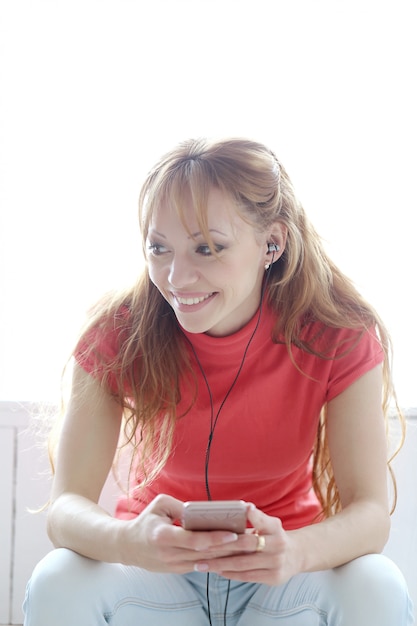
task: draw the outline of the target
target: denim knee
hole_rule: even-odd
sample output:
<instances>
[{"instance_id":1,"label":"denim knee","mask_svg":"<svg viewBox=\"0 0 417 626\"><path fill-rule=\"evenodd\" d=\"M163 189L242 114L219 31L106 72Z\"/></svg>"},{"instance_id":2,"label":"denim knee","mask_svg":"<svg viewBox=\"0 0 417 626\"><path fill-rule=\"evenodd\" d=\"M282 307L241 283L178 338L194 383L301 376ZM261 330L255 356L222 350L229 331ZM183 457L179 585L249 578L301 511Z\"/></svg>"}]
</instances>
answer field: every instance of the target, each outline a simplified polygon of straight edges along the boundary
<instances>
[{"instance_id":1,"label":"denim knee","mask_svg":"<svg viewBox=\"0 0 417 626\"><path fill-rule=\"evenodd\" d=\"M94 575L94 568L99 566L98 562L86 558L66 549L56 549L49 553L45 558L41 560L35 568L27 586L23 609L25 616L25 626L43 624L47 626L54 624L66 622L63 613L68 612L68 619L76 619L86 611L84 598L88 598L88 592L97 582Z\"/></svg>"},{"instance_id":2,"label":"denim knee","mask_svg":"<svg viewBox=\"0 0 417 626\"><path fill-rule=\"evenodd\" d=\"M346 624L354 623L358 626L393 626L408 626L413 624L412 607L404 577L396 565L384 555L376 554L370 554L358 558L336 569L335 574L337 596L341 606L342 612Z\"/></svg>"},{"instance_id":3,"label":"denim knee","mask_svg":"<svg viewBox=\"0 0 417 626\"><path fill-rule=\"evenodd\" d=\"M49 597L69 593L69 589L73 591L78 587L83 587L87 578L91 584L91 578L92 570L97 562L88 559L68 549L61 548L52 551L38 563L34 570L28 585L30 589L38 598L42 598L45 594Z\"/></svg>"}]
</instances>

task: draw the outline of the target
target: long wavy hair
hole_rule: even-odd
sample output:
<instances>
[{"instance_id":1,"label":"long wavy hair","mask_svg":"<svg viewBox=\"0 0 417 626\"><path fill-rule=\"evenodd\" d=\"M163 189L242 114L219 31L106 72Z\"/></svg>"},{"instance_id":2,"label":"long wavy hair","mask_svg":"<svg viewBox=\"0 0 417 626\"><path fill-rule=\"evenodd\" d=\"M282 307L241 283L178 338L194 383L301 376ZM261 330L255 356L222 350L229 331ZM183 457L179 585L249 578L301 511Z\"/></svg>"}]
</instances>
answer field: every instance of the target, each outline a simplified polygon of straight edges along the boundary
<instances>
[{"instance_id":1,"label":"long wavy hair","mask_svg":"<svg viewBox=\"0 0 417 626\"><path fill-rule=\"evenodd\" d=\"M382 408L388 426L388 409L393 400L404 429L404 420L398 408L391 377L391 346L389 334L377 313L361 296L351 282L328 257L318 236L297 199L291 182L284 168L272 151L260 143L245 139L233 138L220 141L210 141L203 139L185 141L164 156L150 172L144 182L139 198L139 215L144 251L150 221L155 210L166 203L175 208L184 225L188 229L182 208L191 197L200 229L212 251L216 254L207 223L207 200L210 189L215 187L232 197L241 216L251 224L257 232L264 232L278 221L285 226L288 233L285 249L281 257L271 267L267 292L268 304L277 315L272 340L285 342L294 366L293 349L297 347L324 358L303 335L305 324L313 320L334 328L352 328L364 331L375 326L384 354ZM181 382L187 381L196 396L196 382L184 340L173 311L145 272L130 290L106 297L97 305L84 332L84 349L93 354L101 373L101 383L108 387L124 408L124 429L126 438L133 446L132 458L144 484L152 480L164 465L170 453L176 421L183 416L177 414ZM340 510L341 504L331 465L326 434L326 406L322 409L313 456L313 485L326 517ZM120 330L114 358L110 361L103 358L98 347L102 337L116 328ZM394 478L394 509L396 491Z\"/></svg>"}]
</instances>

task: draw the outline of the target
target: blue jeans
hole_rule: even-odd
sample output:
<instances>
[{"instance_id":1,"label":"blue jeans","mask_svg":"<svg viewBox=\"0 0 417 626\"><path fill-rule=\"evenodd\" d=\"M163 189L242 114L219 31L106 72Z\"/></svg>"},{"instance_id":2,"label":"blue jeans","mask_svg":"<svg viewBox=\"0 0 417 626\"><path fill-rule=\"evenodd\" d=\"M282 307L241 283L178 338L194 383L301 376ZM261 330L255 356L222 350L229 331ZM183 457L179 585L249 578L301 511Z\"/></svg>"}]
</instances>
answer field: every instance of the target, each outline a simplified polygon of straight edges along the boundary
<instances>
[{"instance_id":1,"label":"blue jeans","mask_svg":"<svg viewBox=\"0 0 417 626\"><path fill-rule=\"evenodd\" d=\"M228 580L215 574L209 576L208 592L210 611L207 602L207 574L198 573L183 575L153 573L135 567L93 561L66 549L57 549L48 554L36 567L28 584L24 606L26 626L164 626L207 626L210 622L214 626L366 626L409 626L413 624L412 610L405 582L397 567L383 555L367 555L333 570L297 575L284 585L273 587L259 584L232 582L228 591Z\"/></svg>"}]
</instances>

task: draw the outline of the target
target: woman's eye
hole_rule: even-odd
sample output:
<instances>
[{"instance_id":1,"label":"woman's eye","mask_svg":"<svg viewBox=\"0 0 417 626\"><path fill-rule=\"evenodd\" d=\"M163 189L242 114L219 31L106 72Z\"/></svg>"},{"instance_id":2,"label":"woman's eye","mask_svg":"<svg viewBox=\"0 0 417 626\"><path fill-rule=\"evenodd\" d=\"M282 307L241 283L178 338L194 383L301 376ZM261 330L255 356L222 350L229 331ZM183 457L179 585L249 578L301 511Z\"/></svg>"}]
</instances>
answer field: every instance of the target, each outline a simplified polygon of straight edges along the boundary
<instances>
[{"instance_id":1,"label":"woman's eye","mask_svg":"<svg viewBox=\"0 0 417 626\"><path fill-rule=\"evenodd\" d=\"M207 244L202 244L198 246L196 250L198 254L200 254L203 256L211 256L212 252L210 248ZM216 244L215 243L215 252L220 253L224 248L225 247L220 245Z\"/></svg>"},{"instance_id":2,"label":"woman's eye","mask_svg":"<svg viewBox=\"0 0 417 626\"><path fill-rule=\"evenodd\" d=\"M167 251L166 247L160 244L154 243L150 243L148 246L148 251L153 255L158 256L166 252Z\"/></svg>"}]
</instances>

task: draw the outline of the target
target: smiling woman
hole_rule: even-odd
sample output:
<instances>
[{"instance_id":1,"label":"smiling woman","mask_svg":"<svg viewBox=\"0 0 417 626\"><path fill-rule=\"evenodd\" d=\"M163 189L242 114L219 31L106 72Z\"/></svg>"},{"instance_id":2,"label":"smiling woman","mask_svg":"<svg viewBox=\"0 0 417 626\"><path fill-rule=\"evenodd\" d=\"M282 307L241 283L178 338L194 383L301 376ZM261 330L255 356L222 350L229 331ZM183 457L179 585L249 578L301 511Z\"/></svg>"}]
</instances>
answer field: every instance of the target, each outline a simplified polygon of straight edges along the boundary
<instances>
[{"instance_id":1,"label":"smiling woman","mask_svg":"<svg viewBox=\"0 0 417 626\"><path fill-rule=\"evenodd\" d=\"M56 550L38 564L28 585L25 626L85 624L108 620L128 626L147 620L183 624L185 619L202 626L212 619L212 598L228 626L236 626L240 615L260 625L284 619L295 626L325 614L328 626L344 622L358 626L410 626L413 614L403 575L387 557L380 555L390 533L386 433L389 400L395 396L390 369L390 339L382 320L329 258L294 191L286 170L272 151L261 143L241 138L185 141L161 158L146 177L140 195L140 221L148 263L141 277L130 288L103 298L94 309L75 349L72 388L57 448L51 452L56 464L47 528ZM180 525L186 501L206 502L209 517L211 500L243 501L248 525L242 533L223 528L184 529ZM131 487L118 503L113 518L97 503L120 441L120 429L131 447Z\"/></svg>"},{"instance_id":2,"label":"smiling woman","mask_svg":"<svg viewBox=\"0 0 417 626\"><path fill-rule=\"evenodd\" d=\"M241 0L237 2L185 0L132 2L86 0L68 3L45 0L1 0L0 5L0 293L0 399L60 402L60 374L88 308L105 292L119 286L132 286L143 267L136 215L138 184L157 157L184 137L250 136L277 147L328 253L377 308L390 331L396 352L393 373L401 407L417 406L415 359L417 348L415 269L415 231L412 221L416 202L416 92L413 79L417 54L414 0L378 3L365 2ZM210 449L209 475L221 479L222 460L231 470L238 442L245 450L245 466L240 471L261 469L260 459L273 468L274 455L287 459L290 449L284 435L279 443L263 432L265 447L257 448L256 432L245 439L243 424L231 422L227 447ZM288 390L284 427L291 424L294 414L292 387L268 367L278 348L271 352L266 338L255 333L255 339L265 339L258 362L267 389L255 407L248 392L252 378L241 371L237 383L244 381L245 390L235 389L241 416L267 414L275 402L269 390ZM256 313L247 325L229 337L198 336L217 388L226 395L230 381L223 376L223 365L241 366L241 352L257 323ZM204 459L208 441L209 390L201 376L199 402L208 401L191 425ZM212 245L200 263L222 263L221 238L203 232L201 244ZM160 402L171 400L164 393L176 387L176 358L162 349L160 367L166 359L172 368ZM148 314L167 319L172 309L156 289ZM25 529L19 548L28 567L30 545L39 545L37 531ZM406 528L414 528L407 488L400 496ZM271 486L252 483L251 499L267 501ZM154 328L162 337L155 349L173 339L163 321ZM412 551L401 529L395 538L410 561ZM26 507L37 508L44 495L21 503L22 517L27 521ZM194 486L173 471L171 487ZM205 462L194 458L196 475L204 474ZM97 422L90 438L99 438L104 424ZM182 306L190 302L189 294L178 289ZM294 381L297 399L305 398L298 392L304 379ZM200 419L207 426L206 437L196 428ZM207 289L221 289L216 284L193 293L207 296ZM191 460L192 443L184 451L183 459ZM126 324L126 308L115 321ZM16 418L13 411L8 428L16 429ZM184 398L194 389L191 375ZM28 475L32 478L35 466L30 457ZM265 266L271 263L272 253L266 256ZM4 562L5 582L10 569ZM9 588L21 589L14 579ZM236 278L240 289L244 273ZM312 509L304 509L307 522ZM87 469L96 476L97 466ZM188 404L179 407L186 414Z\"/></svg>"}]
</instances>

